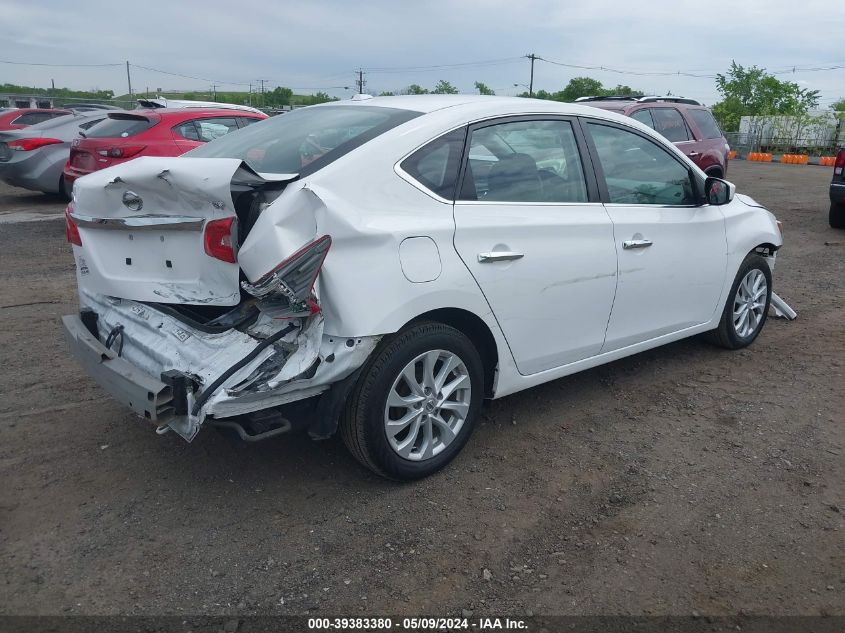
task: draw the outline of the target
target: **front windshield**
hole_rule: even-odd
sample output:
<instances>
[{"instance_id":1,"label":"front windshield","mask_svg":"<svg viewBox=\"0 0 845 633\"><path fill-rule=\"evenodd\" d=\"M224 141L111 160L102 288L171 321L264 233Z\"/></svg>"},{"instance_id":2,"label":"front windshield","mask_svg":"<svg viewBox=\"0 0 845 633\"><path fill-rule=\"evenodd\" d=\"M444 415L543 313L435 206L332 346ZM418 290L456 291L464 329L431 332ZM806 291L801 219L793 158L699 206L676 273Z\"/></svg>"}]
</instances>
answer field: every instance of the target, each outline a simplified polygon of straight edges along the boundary
<instances>
[{"instance_id":1,"label":"front windshield","mask_svg":"<svg viewBox=\"0 0 845 633\"><path fill-rule=\"evenodd\" d=\"M256 172L281 174L294 173L305 175L312 173L373 138L421 114L415 111L371 106L320 106L300 109L253 124L248 127L210 142L184 155L190 157L219 158L237 158L243 160Z\"/></svg>"}]
</instances>

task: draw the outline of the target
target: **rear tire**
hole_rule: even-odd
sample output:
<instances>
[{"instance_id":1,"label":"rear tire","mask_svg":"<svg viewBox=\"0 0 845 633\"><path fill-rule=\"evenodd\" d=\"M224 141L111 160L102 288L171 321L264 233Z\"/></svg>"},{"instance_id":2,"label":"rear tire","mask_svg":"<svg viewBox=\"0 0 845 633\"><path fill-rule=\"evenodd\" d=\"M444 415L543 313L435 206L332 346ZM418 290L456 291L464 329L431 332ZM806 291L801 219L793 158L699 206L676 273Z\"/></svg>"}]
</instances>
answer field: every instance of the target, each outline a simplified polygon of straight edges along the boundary
<instances>
[{"instance_id":1,"label":"rear tire","mask_svg":"<svg viewBox=\"0 0 845 633\"><path fill-rule=\"evenodd\" d=\"M833 228L841 229L845 228L845 205L840 205L835 203L831 203L829 213L829 225Z\"/></svg>"},{"instance_id":2,"label":"rear tire","mask_svg":"<svg viewBox=\"0 0 845 633\"><path fill-rule=\"evenodd\" d=\"M457 329L437 322L424 322L412 326L383 342L368 361L350 395L340 421L341 438L355 458L375 473L392 479L409 480L423 478L439 470L455 457L469 439L480 411L484 386L482 363L478 352L468 338Z\"/></svg>"},{"instance_id":3,"label":"rear tire","mask_svg":"<svg viewBox=\"0 0 845 633\"><path fill-rule=\"evenodd\" d=\"M710 342L726 349L734 350L744 348L752 343L765 325L771 299L772 279L770 268L765 258L752 252L742 262L728 296L718 327L705 335Z\"/></svg>"},{"instance_id":4,"label":"rear tire","mask_svg":"<svg viewBox=\"0 0 845 633\"><path fill-rule=\"evenodd\" d=\"M59 195L62 199L66 201L70 201L72 192L68 187L64 175L61 175L59 182Z\"/></svg>"}]
</instances>

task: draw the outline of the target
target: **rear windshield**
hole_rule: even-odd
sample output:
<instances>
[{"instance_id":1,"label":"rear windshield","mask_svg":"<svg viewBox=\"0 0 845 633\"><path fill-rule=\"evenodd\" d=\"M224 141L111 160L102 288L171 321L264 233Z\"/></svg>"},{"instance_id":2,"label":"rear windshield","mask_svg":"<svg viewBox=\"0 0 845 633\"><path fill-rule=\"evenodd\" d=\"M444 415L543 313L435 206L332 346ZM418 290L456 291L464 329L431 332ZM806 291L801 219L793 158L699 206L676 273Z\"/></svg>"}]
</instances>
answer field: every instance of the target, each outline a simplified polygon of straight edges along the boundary
<instances>
[{"instance_id":1,"label":"rear windshield","mask_svg":"<svg viewBox=\"0 0 845 633\"><path fill-rule=\"evenodd\" d=\"M89 129L85 135L89 138L123 138L133 136L150 128L155 124L145 117L121 115L109 115L109 117Z\"/></svg>"},{"instance_id":2,"label":"rear windshield","mask_svg":"<svg viewBox=\"0 0 845 633\"><path fill-rule=\"evenodd\" d=\"M327 165L358 146L395 127L422 114L414 111L373 106L315 106L301 109L252 124L247 128L217 139L186 154L190 157L225 158L236 158L244 161L257 172L282 174L289 173L310 174Z\"/></svg>"},{"instance_id":3,"label":"rear windshield","mask_svg":"<svg viewBox=\"0 0 845 633\"><path fill-rule=\"evenodd\" d=\"M688 112L701 132L704 139L722 138L722 133L712 115L708 110L700 109L690 109Z\"/></svg>"}]
</instances>

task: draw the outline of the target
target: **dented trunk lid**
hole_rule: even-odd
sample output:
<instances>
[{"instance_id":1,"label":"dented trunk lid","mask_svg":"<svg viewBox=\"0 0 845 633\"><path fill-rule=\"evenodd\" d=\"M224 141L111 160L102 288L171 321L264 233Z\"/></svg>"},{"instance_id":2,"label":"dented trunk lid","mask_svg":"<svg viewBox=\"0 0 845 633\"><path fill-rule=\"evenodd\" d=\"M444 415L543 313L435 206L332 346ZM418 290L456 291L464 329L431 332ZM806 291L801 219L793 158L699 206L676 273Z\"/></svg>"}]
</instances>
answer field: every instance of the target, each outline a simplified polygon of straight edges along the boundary
<instances>
[{"instance_id":1,"label":"dented trunk lid","mask_svg":"<svg viewBox=\"0 0 845 633\"><path fill-rule=\"evenodd\" d=\"M294 180L297 174L259 175L239 159L219 158L175 158L144 157L96 172L77 180L69 215L78 228L82 245L73 247L80 290L132 300L163 303L227 306L237 305L240 300L238 263L224 261L207 254L205 246L205 229L212 221L235 217L231 242L237 246L237 215L232 193L271 182Z\"/></svg>"}]
</instances>

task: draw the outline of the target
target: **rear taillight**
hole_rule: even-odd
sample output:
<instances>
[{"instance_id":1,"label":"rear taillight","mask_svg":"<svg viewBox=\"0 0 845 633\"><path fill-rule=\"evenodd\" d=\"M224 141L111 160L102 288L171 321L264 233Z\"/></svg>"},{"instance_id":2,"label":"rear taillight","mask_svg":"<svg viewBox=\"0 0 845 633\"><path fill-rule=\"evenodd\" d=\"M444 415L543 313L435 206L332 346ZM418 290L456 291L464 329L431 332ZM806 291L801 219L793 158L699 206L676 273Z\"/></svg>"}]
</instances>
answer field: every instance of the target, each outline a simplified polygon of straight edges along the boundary
<instances>
[{"instance_id":1,"label":"rear taillight","mask_svg":"<svg viewBox=\"0 0 845 633\"><path fill-rule=\"evenodd\" d=\"M782 238L783 236L783 225L782 221L776 220L777 228Z\"/></svg>"},{"instance_id":2,"label":"rear taillight","mask_svg":"<svg viewBox=\"0 0 845 633\"><path fill-rule=\"evenodd\" d=\"M114 158L128 158L134 156L144 150L146 146L140 145L134 146L121 146L106 148L100 148L96 150L98 155Z\"/></svg>"},{"instance_id":3,"label":"rear taillight","mask_svg":"<svg viewBox=\"0 0 845 633\"><path fill-rule=\"evenodd\" d=\"M25 138L9 141L7 143L8 148L15 151L31 151L48 145L64 143L62 140L53 138Z\"/></svg>"},{"instance_id":4,"label":"rear taillight","mask_svg":"<svg viewBox=\"0 0 845 633\"><path fill-rule=\"evenodd\" d=\"M320 308L313 294L314 286L332 242L331 236L324 235L305 245L253 284L242 282L244 290L260 300L258 307L275 318L287 318L305 316L319 312Z\"/></svg>"},{"instance_id":5,"label":"rear taillight","mask_svg":"<svg viewBox=\"0 0 845 633\"><path fill-rule=\"evenodd\" d=\"M845 148L843 148L838 151L834 165L834 174L839 176L843 176L843 171L845 171Z\"/></svg>"},{"instance_id":6,"label":"rear taillight","mask_svg":"<svg viewBox=\"0 0 845 633\"><path fill-rule=\"evenodd\" d=\"M82 246L81 238L78 227L71 216L74 209L74 205L72 201L67 207L65 212L66 222L66 237L68 242L78 246Z\"/></svg>"},{"instance_id":7,"label":"rear taillight","mask_svg":"<svg viewBox=\"0 0 845 633\"><path fill-rule=\"evenodd\" d=\"M230 263L234 263L237 261L234 246L236 243L236 234L237 226L235 217L229 217L208 222L205 227L204 240L204 247L206 254L219 260Z\"/></svg>"}]
</instances>

